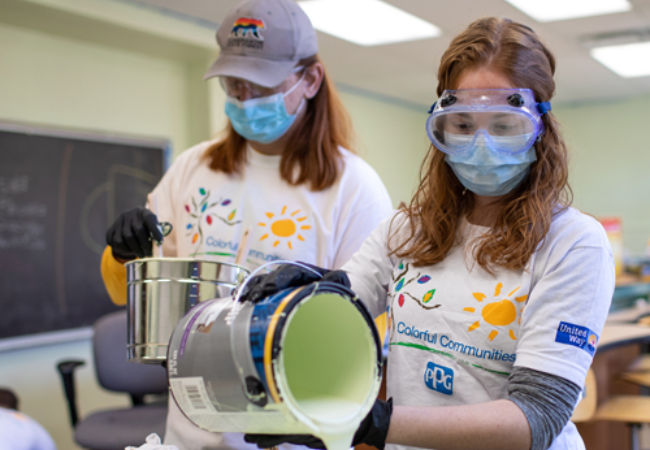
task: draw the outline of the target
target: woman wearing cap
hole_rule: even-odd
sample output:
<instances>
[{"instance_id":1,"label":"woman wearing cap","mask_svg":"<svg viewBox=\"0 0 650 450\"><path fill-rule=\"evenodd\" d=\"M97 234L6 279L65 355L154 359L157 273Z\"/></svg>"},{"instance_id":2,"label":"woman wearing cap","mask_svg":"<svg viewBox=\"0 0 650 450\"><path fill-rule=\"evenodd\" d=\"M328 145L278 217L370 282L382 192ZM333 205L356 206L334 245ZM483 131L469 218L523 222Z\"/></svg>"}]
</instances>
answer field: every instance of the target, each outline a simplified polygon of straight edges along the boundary
<instances>
[{"instance_id":1,"label":"woman wearing cap","mask_svg":"<svg viewBox=\"0 0 650 450\"><path fill-rule=\"evenodd\" d=\"M614 264L605 232L597 221L570 207L566 145L548 103L554 92L555 59L530 28L505 19L487 18L476 21L452 41L441 60L438 75L438 100L426 125L433 145L423 167L423 179L410 205L379 226L345 266L352 288L376 315L390 306L390 345L387 387L389 402L377 401L355 436L354 444L363 442L381 449L387 444L392 448L563 450L586 448L570 419L605 322L614 287ZM246 439L263 447L291 441L322 449L322 443L310 436L250 436Z\"/></svg>"},{"instance_id":2,"label":"woman wearing cap","mask_svg":"<svg viewBox=\"0 0 650 450\"><path fill-rule=\"evenodd\" d=\"M158 220L170 222L174 229L163 241L164 256L193 257L233 263L244 231L249 228L249 249L243 264L251 268L276 259L299 260L329 268L341 267L380 222L391 214L392 208L388 193L374 170L348 149L351 133L349 119L317 55L316 34L308 18L297 4L290 0L249 0L238 5L223 21L217 35L221 53L205 78L218 76L227 95L225 108L229 123L222 137L187 150L174 162L150 197L155 204L123 213L107 233L108 248L103 257L102 271L107 289L116 304L126 303L126 277L123 261L151 254L151 235L159 241L163 237L157 228ZM189 422L171 401L165 443L177 445L184 450L246 446L241 435L220 435L203 432Z\"/></svg>"}]
</instances>

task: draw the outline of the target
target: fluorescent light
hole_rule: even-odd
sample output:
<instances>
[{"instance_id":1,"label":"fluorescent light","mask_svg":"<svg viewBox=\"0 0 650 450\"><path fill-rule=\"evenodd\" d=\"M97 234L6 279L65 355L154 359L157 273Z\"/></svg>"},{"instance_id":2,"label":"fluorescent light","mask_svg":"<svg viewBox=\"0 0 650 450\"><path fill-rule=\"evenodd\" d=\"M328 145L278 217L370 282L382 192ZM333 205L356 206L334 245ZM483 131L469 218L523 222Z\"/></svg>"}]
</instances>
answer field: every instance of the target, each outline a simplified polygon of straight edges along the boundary
<instances>
[{"instance_id":1,"label":"fluorescent light","mask_svg":"<svg viewBox=\"0 0 650 450\"><path fill-rule=\"evenodd\" d=\"M650 75L650 42L644 42L640 43L635 43L594 48L590 52L592 57L620 76L626 78L645 76Z\"/></svg>"},{"instance_id":2,"label":"fluorescent light","mask_svg":"<svg viewBox=\"0 0 650 450\"><path fill-rule=\"evenodd\" d=\"M436 37L441 34L441 30L433 24L384 2L379 0L310 0L298 2L308 16L316 29L323 32L362 46L371 46Z\"/></svg>"},{"instance_id":3,"label":"fluorescent light","mask_svg":"<svg viewBox=\"0 0 650 450\"><path fill-rule=\"evenodd\" d=\"M506 0L506 1L534 19L539 22L546 22L601 15L629 11L633 8L628 0Z\"/></svg>"}]
</instances>

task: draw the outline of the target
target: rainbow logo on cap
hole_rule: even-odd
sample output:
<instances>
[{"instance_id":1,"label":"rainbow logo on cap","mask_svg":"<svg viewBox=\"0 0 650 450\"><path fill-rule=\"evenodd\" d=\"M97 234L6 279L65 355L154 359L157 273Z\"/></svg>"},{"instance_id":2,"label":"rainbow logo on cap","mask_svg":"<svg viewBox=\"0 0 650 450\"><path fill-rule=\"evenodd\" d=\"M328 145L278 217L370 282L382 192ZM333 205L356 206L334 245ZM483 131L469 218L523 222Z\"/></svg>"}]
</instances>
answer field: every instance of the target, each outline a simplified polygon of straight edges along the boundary
<instances>
[{"instance_id":1,"label":"rainbow logo on cap","mask_svg":"<svg viewBox=\"0 0 650 450\"><path fill-rule=\"evenodd\" d=\"M263 40L263 37L259 33L260 30L266 28L263 20L258 20L258 19L242 17L236 20L231 31L231 35L238 37L244 37L249 36L259 40Z\"/></svg>"}]
</instances>

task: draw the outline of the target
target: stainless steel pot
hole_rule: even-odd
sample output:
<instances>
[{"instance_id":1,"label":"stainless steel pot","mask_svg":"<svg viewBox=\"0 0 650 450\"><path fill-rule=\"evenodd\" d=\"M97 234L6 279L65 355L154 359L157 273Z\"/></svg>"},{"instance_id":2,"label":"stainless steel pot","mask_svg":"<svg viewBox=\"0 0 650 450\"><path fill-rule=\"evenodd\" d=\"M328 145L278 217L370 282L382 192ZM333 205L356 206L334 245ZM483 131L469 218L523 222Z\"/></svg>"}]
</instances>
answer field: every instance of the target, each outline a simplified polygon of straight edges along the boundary
<instances>
[{"instance_id":1,"label":"stainless steel pot","mask_svg":"<svg viewBox=\"0 0 650 450\"><path fill-rule=\"evenodd\" d=\"M178 322L193 306L203 301L230 296L233 290L248 276L249 272L246 268L232 264L192 259L172 258L147 258L127 262L128 306L128 339L127 344L128 360L133 362L158 364L166 360L169 340Z\"/></svg>"}]
</instances>

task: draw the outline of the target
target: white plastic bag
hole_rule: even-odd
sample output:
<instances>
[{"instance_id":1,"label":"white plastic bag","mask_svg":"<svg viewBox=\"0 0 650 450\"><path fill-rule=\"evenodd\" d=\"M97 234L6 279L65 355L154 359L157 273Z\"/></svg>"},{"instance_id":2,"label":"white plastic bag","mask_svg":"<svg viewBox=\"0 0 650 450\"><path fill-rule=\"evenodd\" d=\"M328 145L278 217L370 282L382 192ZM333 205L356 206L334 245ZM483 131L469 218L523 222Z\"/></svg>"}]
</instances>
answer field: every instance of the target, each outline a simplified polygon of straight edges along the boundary
<instances>
[{"instance_id":1,"label":"white plastic bag","mask_svg":"<svg viewBox=\"0 0 650 450\"><path fill-rule=\"evenodd\" d=\"M155 433L153 433L146 437L146 444L136 448L131 446L126 447L125 450L179 450L177 446L171 445L162 445L160 437Z\"/></svg>"}]
</instances>

